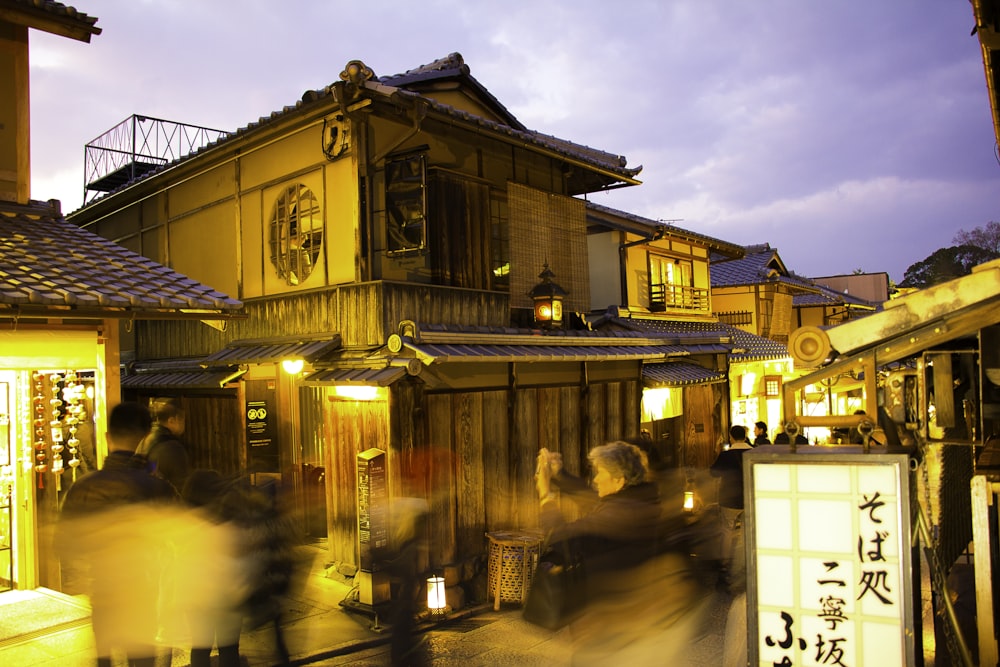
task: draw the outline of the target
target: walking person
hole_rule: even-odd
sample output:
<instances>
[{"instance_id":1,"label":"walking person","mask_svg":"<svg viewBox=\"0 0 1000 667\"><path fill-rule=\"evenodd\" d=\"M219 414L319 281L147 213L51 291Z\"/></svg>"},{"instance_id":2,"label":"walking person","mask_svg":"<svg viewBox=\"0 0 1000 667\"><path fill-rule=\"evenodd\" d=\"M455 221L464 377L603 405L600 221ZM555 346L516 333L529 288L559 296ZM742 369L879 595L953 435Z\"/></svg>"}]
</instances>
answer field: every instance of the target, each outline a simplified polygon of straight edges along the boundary
<instances>
[{"instance_id":1,"label":"walking person","mask_svg":"<svg viewBox=\"0 0 1000 667\"><path fill-rule=\"evenodd\" d=\"M730 428L730 439L728 448L721 451L710 469L711 475L720 478L718 500L722 517L722 551L723 563L726 568L728 583L732 592L739 593L745 588L745 557L743 545L744 492L742 458L744 453L752 448L746 437L746 428L741 425L735 425Z\"/></svg>"},{"instance_id":2,"label":"walking person","mask_svg":"<svg viewBox=\"0 0 1000 667\"><path fill-rule=\"evenodd\" d=\"M139 453L145 456L153 473L169 482L178 494L182 492L188 475L191 470L190 457L186 443L181 439L186 429L186 414L178 400L173 398L163 398L152 401L149 410L154 421L150 434L142 443Z\"/></svg>"},{"instance_id":3,"label":"walking person","mask_svg":"<svg viewBox=\"0 0 1000 667\"><path fill-rule=\"evenodd\" d=\"M135 455L136 448L151 429L150 411L136 403L121 403L112 408L108 417L107 441L109 450L101 468L78 479L67 492L62 505L58 547L65 561L76 559L89 569L92 622L98 667L112 667L112 650L123 651L133 667L153 667L156 657L157 607L163 550L162 520L178 498L168 483L149 474L143 458Z\"/></svg>"},{"instance_id":4,"label":"walking person","mask_svg":"<svg viewBox=\"0 0 1000 667\"><path fill-rule=\"evenodd\" d=\"M573 566L578 560L584 574L582 582L582 612L569 623L574 643L573 665L579 667L619 664L641 667L668 664L686 667L687 646L700 630L707 598L688 546L675 530L676 523L661 507L656 483L650 481L646 457L639 447L618 440L593 448L588 454L594 487L564 471L560 454L540 450L535 481L541 502L540 524L547 532L546 551L569 553L573 563L552 563L550 567ZM560 510L556 490L579 506L582 516L567 522Z\"/></svg>"},{"instance_id":5,"label":"walking person","mask_svg":"<svg viewBox=\"0 0 1000 667\"><path fill-rule=\"evenodd\" d=\"M241 503L227 503L227 494L232 492L229 482L214 470L195 470L189 475L182 497L190 511L181 524L178 539L181 545L175 583L179 592L175 597L180 611L187 617L191 640L190 667L209 667L212 648L218 646L218 667L240 667L239 641L243 622L243 610L251 588L251 556L243 549L239 529L233 524L232 509Z\"/></svg>"}]
</instances>

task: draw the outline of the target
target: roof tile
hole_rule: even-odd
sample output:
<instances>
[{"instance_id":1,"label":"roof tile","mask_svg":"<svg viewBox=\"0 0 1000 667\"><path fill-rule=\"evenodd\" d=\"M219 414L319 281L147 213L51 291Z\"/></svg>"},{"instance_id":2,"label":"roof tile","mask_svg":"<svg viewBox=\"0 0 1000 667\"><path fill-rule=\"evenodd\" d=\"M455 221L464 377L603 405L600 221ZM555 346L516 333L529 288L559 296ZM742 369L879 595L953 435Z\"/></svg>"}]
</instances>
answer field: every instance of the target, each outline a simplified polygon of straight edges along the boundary
<instances>
[{"instance_id":1,"label":"roof tile","mask_svg":"<svg viewBox=\"0 0 1000 667\"><path fill-rule=\"evenodd\" d=\"M65 221L53 206L38 201L25 206L0 203L0 306L31 304L62 307L94 306L142 311L176 311L182 309L233 311L242 308L242 303L109 241Z\"/></svg>"}]
</instances>

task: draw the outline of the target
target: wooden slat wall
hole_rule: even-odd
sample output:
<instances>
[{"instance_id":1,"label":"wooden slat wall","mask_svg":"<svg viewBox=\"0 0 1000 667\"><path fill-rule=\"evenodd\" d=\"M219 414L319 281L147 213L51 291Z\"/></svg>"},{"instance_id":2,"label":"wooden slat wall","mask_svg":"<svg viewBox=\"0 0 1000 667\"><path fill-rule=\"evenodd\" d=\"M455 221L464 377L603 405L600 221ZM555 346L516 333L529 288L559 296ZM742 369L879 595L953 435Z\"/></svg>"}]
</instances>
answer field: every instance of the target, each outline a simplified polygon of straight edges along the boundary
<instances>
[{"instance_id":1,"label":"wooden slat wall","mask_svg":"<svg viewBox=\"0 0 1000 667\"><path fill-rule=\"evenodd\" d=\"M357 564L357 487L356 468L357 454L374 447L384 450L388 449L388 403L383 401L331 401L328 407L325 431L326 446L324 460L326 471L328 545L332 560Z\"/></svg>"},{"instance_id":2,"label":"wooden slat wall","mask_svg":"<svg viewBox=\"0 0 1000 667\"><path fill-rule=\"evenodd\" d=\"M585 393L581 387L529 387L507 390L425 393L420 382L403 380L392 387L388 403L331 402L327 437L328 500L331 556L336 560L354 561L356 534L356 494L353 463L358 452L373 446L388 448L390 497L423 497L431 508L426 527L429 538L427 562L419 565L422 571L482 556L487 551L486 531L536 527L538 523L538 506L534 477L536 455L541 445L563 453L568 471L587 475L586 454L592 446L606 442L608 433L621 434L638 430L637 414L627 407L639 390L638 382L593 383ZM572 517L574 510L570 502L565 508Z\"/></svg>"},{"instance_id":3,"label":"wooden slat wall","mask_svg":"<svg viewBox=\"0 0 1000 667\"><path fill-rule=\"evenodd\" d=\"M456 394L453 399L454 423L455 466L453 470L456 478L456 516L457 520L456 541L457 556L467 557L482 551L486 509L484 491L485 485L483 413L483 393Z\"/></svg>"},{"instance_id":4,"label":"wooden slat wall","mask_svg":"<svg viewBox=\"0 0 1000 667\"><path fill-rule=\"evenodd\" d=\"M340 333L345 346L375 346L383 344L401 320L477 326L510 326L509 295L505 293L417 284L379 281L333 287L326 290L287 294L245 302L246 319L229 320L223 332L195 320L140 321L135 323L137 359L196 358L216 352L233 340L254 339L333 332Z\"/></svg>"},{"instance_id":5,"label":"wooden slat wall","mask_svg":"<svg viewBox=\"0 0 1000 667\"><path fill-rule=\"evenodd\" d=\"M503 529L513 525L515 498L508 473L510 457L509 452L509 443L508 390L483 392L482 410L483 450L484 532Z\"/></svg>"}]
</instances>

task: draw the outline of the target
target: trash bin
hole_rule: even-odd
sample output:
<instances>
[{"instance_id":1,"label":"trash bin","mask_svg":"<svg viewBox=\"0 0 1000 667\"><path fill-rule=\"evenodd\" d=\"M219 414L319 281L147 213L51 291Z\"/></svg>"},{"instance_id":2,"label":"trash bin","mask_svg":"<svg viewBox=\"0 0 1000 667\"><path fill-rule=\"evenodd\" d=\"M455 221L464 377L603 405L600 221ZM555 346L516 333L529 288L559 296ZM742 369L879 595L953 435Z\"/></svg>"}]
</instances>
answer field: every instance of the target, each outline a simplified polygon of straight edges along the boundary
<instances>
[{"instance_id":1,"label":"trash bin","mask_svg":"<svg viewBox=\"0 0 1000 667\"><path fill-rule=\"evenodd\" d=\"M538 560L542 540L542 536L539 532L514 530L516 531L500 531L485 533L489 540L488 585L489 595L494 599L494 610L499 610L501 602L525 602L532 577Z\"/></svg>"}]
</instances>

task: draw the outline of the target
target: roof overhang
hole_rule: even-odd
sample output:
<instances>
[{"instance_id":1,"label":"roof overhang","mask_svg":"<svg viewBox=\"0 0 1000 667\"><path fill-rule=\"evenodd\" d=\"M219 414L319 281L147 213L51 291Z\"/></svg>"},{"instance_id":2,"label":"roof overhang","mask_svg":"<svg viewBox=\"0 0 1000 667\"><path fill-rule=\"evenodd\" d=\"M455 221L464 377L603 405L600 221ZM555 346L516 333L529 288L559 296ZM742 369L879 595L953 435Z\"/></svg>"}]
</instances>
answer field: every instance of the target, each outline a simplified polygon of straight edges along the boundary
<instances>
[{"instance_id":1,"label":"roof overhang","mask_svg":"<svg viewBox=\"0 0 1000 667\"><path fill-rule=\"evenodd\" d=\"M971 0L975 21L975 32L978 36L981 48L987 87L996 140L1000 144L1000 71L997 67L1000 56L1000 0Z\"/></svg>"},{"instance_id":2,"label":"roof overhang","mask_svg":"<svg viewBox=\"0 0 1000 667\"><path fill-rule=\"evenodd\" d=\"M233 341L221 350L206 357L201 362L202 367L225 366L240 364L256 364L273 363L288 359L300 359L306 362L313 363L323 358L341 346L340 334L330 333L319 336L288 337L264 339L248 339Z\"/></svg>"},{"instance_id":3,"label":"roof overhang","mask_svg":"<svg viewBox=\"0 0 1000 667\"><path fill-rule=\"evenodd\" d=\"M74 8L58 2L42 1L38 2L0 3L0 22L7 22L89 43L92 36L101 34L102 29L95 26L98 19L78 11Z\"/></svg>"},{"instance_id":4,"label":"roof overhang","mask_svg":"<svg viewBox=\"0 0 1000 667\"><path fill-rule=\"evenodd\" d=\"M384 387L392 384L407 374L406 368L399 366L389 366L380 368L339 368L319 370L306 376L300 383L304 385L313 386L337 385L346 386L369 386Z\"/></svg>"},{"instance_id":5,"label":"roof overhang","mask_svg":"<svg viewBox=\"0 0 1000 667\"><path fill-rule=\"evenodd\" d=\"M643 384L649 388L669 388L720 383L724 382L728 379L724 372L711 369L686 361L671 361L666 363L658 363L644 364L642 368Z\"/></svg>"}]
</instances>

